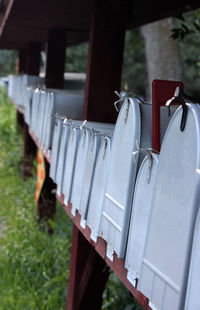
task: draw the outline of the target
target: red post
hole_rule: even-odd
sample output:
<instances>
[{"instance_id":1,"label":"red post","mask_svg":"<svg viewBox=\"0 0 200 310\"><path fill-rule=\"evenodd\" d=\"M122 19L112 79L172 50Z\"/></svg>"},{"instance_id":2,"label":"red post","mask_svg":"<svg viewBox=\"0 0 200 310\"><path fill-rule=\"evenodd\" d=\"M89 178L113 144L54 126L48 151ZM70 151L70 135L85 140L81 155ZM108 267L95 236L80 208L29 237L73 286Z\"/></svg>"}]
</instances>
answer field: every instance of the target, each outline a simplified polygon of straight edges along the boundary
<instances>
[{"instance_id":1,"label":"red post","mask_svg":"<svg viewBox=\"0 0 200 310\"><path fill-rule=\"evenodd\" d=\"M120 90L124 43L125 31L124 8L120 0L115 1L113 0L108 2L95 0L94 3L90 33L90 40L88 60L84 105L84 113L83 118L91 121L114 122L116 121L117 115L113 104L117 98L113 91Z\"/></svg>"},{"instance_id":2,"label":"red post","mask_svg":"<svg viewBox=\"0 0 200 310\"><path fill-rule=\"evenodd\" d=\"M26 72L26 60L27 54L26 50L19 50L19 54L18 67L18 73L22 73L21 74Z\"/></svg>"},{"instance_id":3,"label":"red post","mask_svg":"<svg viewBox=\"0 0 200 310\"><path fill-rule=\"evenodd\" d=\"M46 87L51 88L63 88L64 86L64 82L65 60L65 56L66 46L67 34L66 30L62 29L49 29L48 32L48 40L46 50L46 74L45 81Z\"/></svg>"},{"instance_id":4,"label":"red post","mask_svg":"<svg viewBox=\"0 0 200 310\"><path fill-rule=\"evenodd\" d=\"M27 51L26 64L26 70L24 73L31 75L39 75L40 71L40 58L41 44L38 42L30 42L28 45Z\"/></svg>"}]
</instances>

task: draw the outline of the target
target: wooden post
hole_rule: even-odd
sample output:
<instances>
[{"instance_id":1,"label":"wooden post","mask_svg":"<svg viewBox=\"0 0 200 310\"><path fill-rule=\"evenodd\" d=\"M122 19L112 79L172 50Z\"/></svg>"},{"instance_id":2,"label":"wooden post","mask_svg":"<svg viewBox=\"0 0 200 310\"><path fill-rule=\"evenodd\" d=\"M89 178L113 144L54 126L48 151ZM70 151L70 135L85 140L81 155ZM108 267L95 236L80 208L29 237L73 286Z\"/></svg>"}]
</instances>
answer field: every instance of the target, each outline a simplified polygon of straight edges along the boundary
<instances>
[{"instance_id":1,"label":"wooden post","mask_svg":"<svg viewBox=\"0 0 200 310\"><path fill-rule=\"evenodd\" d=\"M28 126L24 121L24 146L23 159L22 172L22 176L24 180L32 176L33 165L33 161L36 157L36 153L37 149L35 144L28 132Z\"/></svg>"},{"instance_id":2,"label":"wooden post","mask_svg":"<svg viewBox=\"0 0 200 310\"><path fill-rule=\"evenodd\" d=\"M18 73L22 74L26 72L26 60L27 54L26 50L22 49L24 50L19 50L19 55L18 59L19 57L18 64Z\"/></svg>"},{"instance_id":3,"label":"wooden post","mask_svg":"<svg viewBox=\"0 0 200 310\"><path fill-rule=\"evenodd\" d=\"M118 99L114 93L115 90L119 91L120 89L122 65L123 61L123 55L125 31L124 9L121 0L113 1L115 0L110 0L109 2L96 0L94 4L90 34L90 41L88 61L84 106L84 114L83 118L91 121L114 122L116 121L117 115L113 103Z\"/></svg>"},{"instance_id":4,"label":"wooden post","mask_svg":"<svg viewBox=\"0 0 200 310\"><path fill-rule=\"evenodd\" d=\"M66 42L67 34L65 30L63 29L49 29L48 32L48 40L46 50L47 59L46 62L46 74L45 81L46 87L51 88L63 88L64 86L64 78L65 62L65 58Z\"/></svg>"},{"instance_id":5,"label":"wooden post","mask_svg":"<svg viewBox=\"0 0 200 310\"><path fill-rule=\"evenodd\" d=\"M19 53L20 57L19 62L20 73L23 73L31 75L37 75L39 74L40 64L40 49L41 47L40 43L35 43L30 42L26 51L26 54L24 51ZM25 180L32 175L33 163L33 159L36 158L36 147L34 142L30 136L28 130L28 126L24 121L23 131L24 129L24 149L23 158L22 175L24 179Z\"/></svg>"},{"instance_id":6,"label":"wooden post","mask_svg":"<svg viewBox=\"0 0 200 310\"><path fill-rule=\"evenodd\" d=\"M20 50L18 54L18 60L16 66L16 74L23 74L26 70L26 54L27 56L26 50ZM17 132L20 132L22 128L23 130L24 124L24 117L22 113L20 113L17 109L16 114L16 122Z\"/></svg>"},{"instance_id":7,"label":"wooden post","mask_svg":"<svg viewBox=\"0 0 200 310\"><path fill-rule=\"evenodd\" d=\"M32 42L28 44L27 54L26 61L26 69L25 73L29 74L30 75L39 75L40 71L40 58L41 44L37 42Z\"/></svg>"}]
</instances>

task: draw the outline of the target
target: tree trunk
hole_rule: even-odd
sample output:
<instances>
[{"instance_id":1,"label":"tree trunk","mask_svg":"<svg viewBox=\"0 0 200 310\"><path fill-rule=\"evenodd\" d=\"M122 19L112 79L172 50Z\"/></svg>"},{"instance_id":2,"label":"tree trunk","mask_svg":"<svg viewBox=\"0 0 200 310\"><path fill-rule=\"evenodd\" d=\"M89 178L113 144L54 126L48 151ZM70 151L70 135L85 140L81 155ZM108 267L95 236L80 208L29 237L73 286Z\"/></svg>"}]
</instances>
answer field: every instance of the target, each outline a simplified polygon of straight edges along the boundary
<instances>
[{"instance_id":1,"label":"tree trunk","mask_svg":"<svg viewBox=\"0 0 200 310\"><path fill-rule=\"evenodd\" d=\"M169 18L148 24L141 27L141 32L144 38L145 47L146 51L147 67L148 77L148 82L147 97L151 100L151 95L152 81L155 79L174 80L178 80L182 81L183 77L182 63L180 54L178 41L170 38L171 33L171 29L175 27L175 22L173 18Z\"/></svg>"}]
</instances>

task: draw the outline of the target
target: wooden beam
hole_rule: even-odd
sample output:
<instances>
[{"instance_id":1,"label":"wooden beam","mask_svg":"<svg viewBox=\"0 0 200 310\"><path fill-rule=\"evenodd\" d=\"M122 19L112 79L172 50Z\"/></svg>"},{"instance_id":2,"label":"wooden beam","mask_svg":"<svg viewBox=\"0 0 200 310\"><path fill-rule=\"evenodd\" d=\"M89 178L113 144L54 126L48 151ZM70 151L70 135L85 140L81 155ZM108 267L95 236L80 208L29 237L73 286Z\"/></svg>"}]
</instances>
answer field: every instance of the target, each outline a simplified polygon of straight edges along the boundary
<instances>
[{"instance_id":1,"label":"wooden beam","mask_svg":"<svg viewBox=\"0 0 200 310\"><path fill-rule=\"evenodd\" d=\"M83 118L91 121L114 122L116 121L117 115L113 105L114 101L117 99L114 93L115 90L120 91L121 77L123 58L124 41L125 33L125 25L123 1L121 0L110 0L110 2L95 0L94 4L90 34L90 42L88 60L86 84L84 104L84 113Z\"/></svg>"},{"instance_id":2,"label":"wooden beam","mask_svg":"<svg viewBox=\"0 0 200 310\"><path fill-rule=\"evenodd\" d=\"M48 32L48 39L46 51L46 58L47 56L46 65L46 74L45 81L46 87L51 88L63 88L64 86L64 79L65 61L66 39L66 31L63 29L49 29Z\"/></svg>"}]
</instances>

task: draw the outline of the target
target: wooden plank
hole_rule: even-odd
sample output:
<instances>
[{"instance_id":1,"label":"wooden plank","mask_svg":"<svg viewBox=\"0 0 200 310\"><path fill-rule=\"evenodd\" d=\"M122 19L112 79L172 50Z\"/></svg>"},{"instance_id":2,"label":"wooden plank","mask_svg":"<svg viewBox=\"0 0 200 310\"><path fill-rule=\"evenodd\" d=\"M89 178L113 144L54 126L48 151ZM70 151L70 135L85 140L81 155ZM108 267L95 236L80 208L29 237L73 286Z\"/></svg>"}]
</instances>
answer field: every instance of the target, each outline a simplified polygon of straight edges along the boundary
<instances>
[{"instance_id":1,"label":"wooden plank","mask_svg":"<svg viewBox=\"0 0 200 310\"><path fill-rule=\"evenodd\" d=\"M47 52L46 69L46 74L45 81L46 87L51 88L63 88L64 86L64 79L65 61L66 39L67 32L63 29L49 29L48 32Z\"/></svg>"},{"instance_id":2,"label":"wooden plank","mask_svg":"<svg viewBox=\"0 0 200 310\"><path fill-rule=\"evenodd\" d=\"M109 6L106 1L101 1L95 0L90 33L90 40L88 60L84 105L84 113L83 118L88 120L106 122L116 122L117 114L112 103L117 99L114 93L115 90L120 90L121 76L123 56L125 29L125 22L122 1L119 0L115 1L109 1Z\"/></svg>"}]
</instances>

